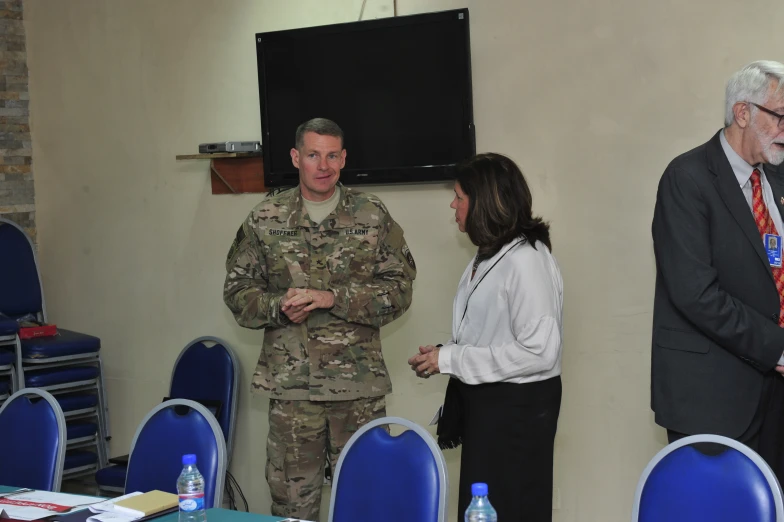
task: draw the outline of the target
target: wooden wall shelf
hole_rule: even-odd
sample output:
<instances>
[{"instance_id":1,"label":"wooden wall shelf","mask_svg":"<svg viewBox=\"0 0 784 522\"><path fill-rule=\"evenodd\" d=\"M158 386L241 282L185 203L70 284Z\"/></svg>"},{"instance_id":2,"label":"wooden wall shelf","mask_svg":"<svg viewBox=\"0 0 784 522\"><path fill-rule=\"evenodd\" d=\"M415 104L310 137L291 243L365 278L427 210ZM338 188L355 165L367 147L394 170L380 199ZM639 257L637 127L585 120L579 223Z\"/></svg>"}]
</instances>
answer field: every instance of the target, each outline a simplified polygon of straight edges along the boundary
<instances>
[{"instance_id":1,"label":"wooden wall shelf","mask_svg":"<svg viewBox=\"0 0 784 522\"><path fill-rule=\"evenodd\" d=\"M209 159L237 158L256 157L261 157L261 154L252 153L233 152L229 153L205 153L195 154L177 155L175 159L179 160Z\"/></svg>"},{"instance_id":2,"label":"wooden wall shelf","mask_svg":"<svg viewBox=\"0 0 784 522\"><path fill-rule=\"evenodd\" d=\"M176 160L196 160L209 159L212 194L262 193L267 191L264 185L263 166L263 160L261 155L253 153L214 153L206 154L177 155Z\"/></svg>"}]
</instances>

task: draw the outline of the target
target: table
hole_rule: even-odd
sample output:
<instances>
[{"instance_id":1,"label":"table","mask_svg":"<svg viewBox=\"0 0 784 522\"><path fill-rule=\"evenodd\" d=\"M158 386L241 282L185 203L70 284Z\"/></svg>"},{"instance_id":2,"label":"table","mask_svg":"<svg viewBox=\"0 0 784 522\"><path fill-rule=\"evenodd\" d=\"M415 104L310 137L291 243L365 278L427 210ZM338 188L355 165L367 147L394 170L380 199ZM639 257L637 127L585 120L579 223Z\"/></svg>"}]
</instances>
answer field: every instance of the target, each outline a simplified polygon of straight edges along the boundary
<instances>
[{"instance_id":1,"label":"table","mask_svg":"<svg viewBox=\"0 0 784 522\"><path fill-rule=\"evenodd\" d=\"M206 511L207 517L207 522L278 522L286 519L268 515L264 515L231 510L220 508L211 508ZM175 512L153 520L152 522L177 522L179 513Z\"/></svg>"},{"instance_id":2,"label":"table","mask_svg":"<svg viewBox=\"0 0 784 522\"><path fill-rule=\"evenodd\" d=\"M236 511L220 508L212 508L207 510L207 522L278 522L286 519L267 515L263 515ZM174 512L153 520L153 522L177 522L179 513ZM4 486L0 485L0 493L4 493L13 491L20 488Z\"/></svg>"}]
</instances>

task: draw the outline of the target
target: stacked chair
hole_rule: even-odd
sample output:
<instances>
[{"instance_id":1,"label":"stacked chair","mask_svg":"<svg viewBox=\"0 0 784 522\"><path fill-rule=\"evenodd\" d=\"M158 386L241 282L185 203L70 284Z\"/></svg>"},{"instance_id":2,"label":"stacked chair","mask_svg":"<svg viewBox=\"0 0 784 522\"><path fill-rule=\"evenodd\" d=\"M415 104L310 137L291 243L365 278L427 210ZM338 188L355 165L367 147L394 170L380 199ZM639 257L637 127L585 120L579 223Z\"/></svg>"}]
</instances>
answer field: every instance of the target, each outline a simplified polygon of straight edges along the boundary
<instances>
[{"instance_id":1,"label":"stacked chair","mask_svg":"<svg viewBox=\"0 0 784 522\"><path fill-rule=\"evenodd\" d=\"M20 341L18 335L19 327L17 321L0 313L0 404L2 404L10 395L18 390L16 379L16 368L15 363L16 359L17 347ZM2 306L2 296L0 296L0 309Z\"/></svg>"},{"instance_id":2,"label":"stacked chair","mask_svg":"<svg viewBox=\"0 0 784 522\"><path fill-rule=\"evenodd\" d=\"M66 449L63 480L93 473L108 462L109 419L100 352L100 338L60 328L56 336L20 340L17 326L9 323L26 316L43 323L48 323L42 284L34 247L25 231L12 221L0 217L0 315L0 369L0 387L4 375L8 374L8 391L29 387L45 390L56 398L66 418ZM9 346L14 350L14 356L7 362Z\"/></svg>"},{"instance_id":3,"label":"stacked chair","mask_svg":"<svg viewBox=\"0 0 784 522\"><path fill-rule=\"evenodd\" d=\"M0 337L0 404L1 404L13 393L17 391L15 363L16 355L15 344L18 340L15 332L11 338L14 343L10 348L3 344L4 340Z\"/></svg>"},{"instance_id":4,"label":"stacked chair","mask_svg":"<svg viewBox=\"0 0 784 522\"><path fill-rule=\"evenodd\" d=\"M206 336L193 340L181 351L174 365L171 378L168 399L184 399L194 401L205 407L216 419L225 440L227 466L231 458L235 427L238 396L239 363L233 351L227 343L219 338ZM96 481L101 491L119 493L126 491L126 478L128 471L128 456L111 459L113 465L103 468L96 473ZM220 484L225 483L222 476Z\"/></svg>"}]
</instances>

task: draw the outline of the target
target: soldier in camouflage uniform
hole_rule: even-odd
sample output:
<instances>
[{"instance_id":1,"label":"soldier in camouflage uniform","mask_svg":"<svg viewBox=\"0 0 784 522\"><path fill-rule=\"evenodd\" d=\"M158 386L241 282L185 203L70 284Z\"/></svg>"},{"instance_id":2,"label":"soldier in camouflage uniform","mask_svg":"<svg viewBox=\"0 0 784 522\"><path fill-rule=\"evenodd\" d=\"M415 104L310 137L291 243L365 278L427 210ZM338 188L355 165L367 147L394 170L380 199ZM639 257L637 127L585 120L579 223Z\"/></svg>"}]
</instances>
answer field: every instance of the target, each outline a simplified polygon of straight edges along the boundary
<instances>
[{"instance_id":1,"label":"soldier in camouflage uniform","mask_svg":"<svg viewBox=\"0 0 784 522\"><path fill-rule=\"evenodd\" d=\"M268 198L254 208L241 226L228 255L224 300L242 327L265 330L262 348L252 385L253 391L270 397L266 475L272 498L272 515L318 521L325 460L327 454L334 471L341 449L356 430L371 420L385 416L385 395L391 392L391 384L381 351L379 328L401 316L410 306L416 267L401 230L378 197L341 186L337 180L345 162L342 130L330 120L314 119L298 127L292 161L300 173L300 186Z\"/></svg>"}]
</instances>

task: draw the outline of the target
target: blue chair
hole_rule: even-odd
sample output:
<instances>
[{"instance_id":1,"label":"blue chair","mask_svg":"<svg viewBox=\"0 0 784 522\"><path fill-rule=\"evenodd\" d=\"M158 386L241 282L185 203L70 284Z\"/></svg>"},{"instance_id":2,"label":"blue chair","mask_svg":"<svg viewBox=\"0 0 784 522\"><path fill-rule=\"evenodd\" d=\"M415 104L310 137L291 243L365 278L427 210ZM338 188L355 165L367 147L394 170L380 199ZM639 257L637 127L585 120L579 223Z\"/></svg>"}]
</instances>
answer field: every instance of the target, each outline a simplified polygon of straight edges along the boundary
<instances>
[{"instance_id":1,"label":"blue chair","mask_svg":"<svg viewBox=\"0 0 784 522\"><path fill-rule=\"evenodd\" d=\"M2 348L2 341L0 338L0 380L0 384L6 392L14 393L17 390L15 366L16 354L14 349ZM8 396L4 397L0 393L0 401L4 400ZM12 338L10 342L17 343L16 339Z\"/></svg>"},{"instance_id":2,"label":"blue chair","mask_svg":"<svg viewBox=\"0 0 784 522\"><path fill-rule=\"evenodd\" d=\"M208 402L219 403L219 409L216 417L225 437L227 452L227 461L230 462L232 453L238 401L240 368L239 363L233 351L227 343L216 337L204 336L189 343L181 352L175 362L171 378L169 398L180 398ZM211 404L205 404L209 409Z\"/></svg>"},{"instance_id":3,"label":"blue chair","mask_svg":"<svg viewBox=\"0 0 784 522\"><path fill-rule=\"evenodd\" d=\"M90 390L99 397L96 412L99 432L92 445L95 452L76 451L69 447L65 473L66 478L93 471L106 464L108 457L109 424L107 403L102 374L102 364L100 356L100 338L60 328L56 336L19 341L18 335L14 333L12 342L8 341L9 335L2 326L7 322L3 320L0 324L0 345L9 344L14 347L15 354L13 366L16 374L11 386L40 388L56 395L64 392ZM30 315L40 322L48 322L44 296L35 250L32 242L23 229L13 222L0 217L0 250L4 255L0 256L0 313L15 322L19 318ZM0 351L0 376L5 368L1 361L4 354ZM72 467L73 462L78 462L78 466Z\"/></svg>"},{"instance_id":4,"label":"blue chair","mask_svg":"<svg viewBox=\"0 0 784 522\"><path fill-rule=\"evenodd\" d=\"M716 435L694 435L676 441L663 448L650 462L640 478L635 495L632 522L784 522L784 505L781 488L772 470L759 455L743 444L728 438ZM692 446L698 443L711 443L725 446L726 450L716 455L706 455Z\"/></svg>"},{"instance_id":5,"label":"blue chair","mask_svg":"<svg viewBox=\"0 0 784 522\"><path fill-rule=\"evenodd\" d=\"M216 417L226 440L227 465L231 461L238 400L240 367L234 352L226 342L216 337L204 336L191 341L180 353L175 362L171 377L169 392L169 398L187 399L199 402L215 413L212 408L217 409ZM123 492L125 488L125 476L127 472L127 465L118 464L103 468L96 473L96 481L101 490L112 492Z\"/></svg>"},{"instance_id":6,"label":"blue chair","mask_svg":"<svg viewBox=\"0 0 784 522\"><path fill-rule=\"evenodd\" d=\"M394 417L386 417L372 421L361 428L350 438L340 455L333 480L329 517L329 522L354 522L358 521L393 522L404 520L411 522L447 522L448 479L445 460L433 437L422 427L405 419ZM384 429L383 425L400 425L408 429L399 435L393 437Z\"/></svg>"},{"instance_id":7,"label":"blue chair","mask_svg":"<svg viewBox=\"0 0 784 522\"><path fill-rule=\"evenodd\" d=\"M127 462L123 464L113 464L98 470L95 475L95 480L101 492L112 492L121 494L125 492L126 477L128 469ZM111 463L117 459L110 459Z\"/></svg>"},{"instance_id":8,"label":"blue chair","mask_svg":"<svg viewBox=\"0 0 784 522\"><path fill-rule=\"evenodd\" d=\"M177 494L176 481L182 469L181 456L191 453L197 455L197 466L205 480L205 508L221 507L227 466L225 441L221 428L212 414L202 405L194 401L183 399L172 399L156 406L141 423L132 442L125 488L125 492L160 490Z\"/></svg>"},{"instance_id":9,"label":"blue chair","mask_svg":"<svg viewBox=\"0 0 784 522\"><path fill-rule=\"evenodd\" d=\"M16 373L15 364L17 351L21 351L21 344L18 335L19 326L16 320L0 313L0 378L6 377L10 385L10 389L12 393L18 390L16 379Z\"/></svg>"},{"instance_id":10,"label":"blue chair","mask_svg":"<svg viewBox=\"0 0 784 522\"><path fill-rule=\"evenodd\" d=\"M42 291L35 250L31 241L22 228L12 221L0 217L0 252L4 252L0 259L0 312L9 318L14 319L30 313L37 314L43 310Z\"/></svg>"},{"instance_id":11,"label":"blue chair","mask_svg":"<svg viewBox=\"0 0 784 522\"><path fill-rule=\"evenodd\" d=\"M14 393L0 408L0 484L59 492L63 474L66 438L65 419L59 405L52 395L45 391L33 388L26 388Z\"/></svg>"},{"instance_id":12,"label":"blue chair","mask_svg":"<svg viewBox=\"0 0 784 522\"><path fill-rule=\"evenodd\" d=\"M21 344L18 334L19 327L16 319L31 313L40 319L40 311L44 309L42 289L35 252L32 242L22 228L12 221L0 217L0 250L4 255L0 256L0 347L13 349L14 361L21 360ZM16 372L21 372L21 368L16 368ZM6 362L3 369L8 370ZM26 385L22 381L21 388Z\"/></svg>"}]
</instances>

